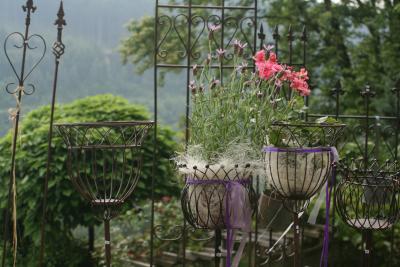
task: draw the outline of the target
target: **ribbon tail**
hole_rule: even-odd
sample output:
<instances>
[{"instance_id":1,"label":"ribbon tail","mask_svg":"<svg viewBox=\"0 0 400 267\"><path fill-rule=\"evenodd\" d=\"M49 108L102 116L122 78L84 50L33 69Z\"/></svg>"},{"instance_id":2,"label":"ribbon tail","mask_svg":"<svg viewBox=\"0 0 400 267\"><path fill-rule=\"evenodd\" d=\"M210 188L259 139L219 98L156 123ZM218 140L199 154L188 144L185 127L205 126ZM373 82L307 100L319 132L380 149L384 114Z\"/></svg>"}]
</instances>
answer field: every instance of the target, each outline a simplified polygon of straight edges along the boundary
<instances>
[{"instance_id":1,"label":"ribbon tail","mask_svg":"<svg viewBox=\"0 0 400 267\"><path fill-rule=\"evenodd\" d=\"M323 248L320 260L320 266L327 267L328 267L329 249L329 224L330 218L329 214L330 210L331 195L332 191L332 186L336 178L336 164L339 160L339 156L336 148L335 147L331 147L332 163L332 172L331 183L330 185L328 181L327 183L326 190L326 207L325 218L324 235Z\"/></svg>"},{"instance_id":2,"label":"ribbon tail","mask_svg":"<svg viewBox=\"0 0 400 267\"><path fill-rule=\"evenodd\" d=\"M316 224L316 221L320 210L326 195L326 191L322 190L319 195L317 200L311 212L307 222L314 225ZM328 187L328 182L326 182L325 187Z\"/></svg>"},{"instance_id":3,"label":"ribbon tail","mask_svg":"<svg viewBox=\"0 0 400 267\"><path fill-rule=\"evenodd\" d=\"M231 215L232 211L230 205L230 200L232 192L231 184L229 182L226 186L226 197L225 201L226 211L225 210L226 216L225 216L227 232L226 244L227 250L226 263L226 267L231 267L231 258L233 243L232 245L233 239L232 227L231 222Z\"/></svg>"},{"instance_id":4,"label":"ribbon tail","mask_svg":"<svg viewBox=\"0 0 400 267\"><path fill-rule=\"evenodd\" d=\"M232 267L238 267L245 247L248 239L248 234L250 233L243 233L243 236L240 244L233 261Z\"/></svg>"},{"instance_id":5,"label":"ribbon tail","mask_svg":"<svg viewBox=\"0 0 400 267\"><path fill-rule=\"evenodd\" d=\"M227 228L227 245L226 243L227 248L226 265L226 267L231 267L231 260L233 245L233 230L231 228Z\"/></svg>"}]
</instances>

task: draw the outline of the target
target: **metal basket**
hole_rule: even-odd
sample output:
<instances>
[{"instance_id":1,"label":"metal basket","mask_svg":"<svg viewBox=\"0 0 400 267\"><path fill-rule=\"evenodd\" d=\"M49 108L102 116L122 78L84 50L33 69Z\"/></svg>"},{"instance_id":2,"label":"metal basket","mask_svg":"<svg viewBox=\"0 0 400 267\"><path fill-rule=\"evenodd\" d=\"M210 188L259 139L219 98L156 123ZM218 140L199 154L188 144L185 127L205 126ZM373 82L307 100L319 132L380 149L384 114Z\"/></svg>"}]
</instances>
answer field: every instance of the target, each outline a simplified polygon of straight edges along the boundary
<instances>
[{"instance_id":1,"label":"metal basket","mask_svg":"<svg viewBox=\"0 0 400 267\"><path fill-rule=\"evenodd\" d=\"M330 147L336 143L342 133L345 126L344 124L297 123L292 124L288 123L277 122L272 124L270 136L270 140L274 143L281 143L282 147L268 147L264 148L265 156L265 167L267 176L271 182L273 188L284 201L289 209L297 213L301 212L307 205L308 200L317 193L325 183L331 173L332 168L332 164L335 160L335 151Z\"/></svg>"},{"instance_id":2,"label":"metal basket","mask_svg":"<svg viewBox=\"0 0 400 267\"><path fill-rule=\"evenodd\" d=\"M101 209L104 222L105 234L106 266L111 266L110 226L109 222L117 214L120 207L132 193L138 181L142 164L142 147L144 140L154 123L150 121L145 121L141 122L107 122L83 123L55 124L56 128L64 140L68 150L68 158L67 163L69 176L74 186L81 196L86 200L95 208Z\"/></svg>"},{"instance_id":3,"label":"metal basket","mask_svg":"<svg viewBox=\"0 0 400 267\"><path fill-rule=\"evenodd\" d=\"M192 173L186 177L186 184L183 190L181 200L183 213L189 224L196 228L217 230L232 228L243 228L254 212L255 194L251 184L252 180L252 174L250 164L243 167L237 166L228 169L222 166L214 168L209 166L203 168L195 167Z\"/></svg>"},{"instance_id":4,"label":"metal basket","mask_svg":"<svg viewBox=\"0 0 400 267\"><path fill-rule=\"evenodd\" d=\"M369 169L354 169L344 168L344 180L337 186L336 201L336 206L343 221L352 227L361 230L382 230L392 227L398 219L400 213L399 182L399 176L398 172L394 170L394 165L390 165L386 164L382 167L377 166L373 163Z\"/></svg>"}]
</instances>

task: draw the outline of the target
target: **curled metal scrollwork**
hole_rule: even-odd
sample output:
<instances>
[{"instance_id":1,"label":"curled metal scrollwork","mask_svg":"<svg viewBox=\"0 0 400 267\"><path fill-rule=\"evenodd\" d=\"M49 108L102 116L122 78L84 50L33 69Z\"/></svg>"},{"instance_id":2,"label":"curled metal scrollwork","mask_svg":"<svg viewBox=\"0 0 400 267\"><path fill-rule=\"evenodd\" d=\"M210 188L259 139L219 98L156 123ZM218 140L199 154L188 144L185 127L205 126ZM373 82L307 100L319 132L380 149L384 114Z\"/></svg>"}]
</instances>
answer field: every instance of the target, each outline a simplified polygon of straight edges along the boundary
<instances>
[{"instance_id":1,"label":"curled metal scrollwork","mask_svg":"<svg viewBox=\"0 0 400 267\"><path fill-rule=\"evenodd\" d=\"M4 51L7 59L19 84L23 84L23 83L32 73L38 66L42 61L45 55L47 48L46 43L44 39L41 35L37 34L30 35L26 40L23 34L19 32L13 32L7 36L4 42ZM27 50L36 50L40 46L34 46L29 43L37 39L41 44L42 50L39 57L36 62L35 61L30 70L25 73L25 68L19 75L16 70L16 63L12 60L8 50L9 44L16 36L21 44L17 43L12 44L11 46L17 49L22 49L26 46ZM32 95L35 91L35 87L33 84L29 84L24 87L23 92L26 95ZM9 88L13 85L16 85L16 83L8 83L5 87L6 93L13 94L17 93L18 89L13 90ZM25 90L28 86L29 90Z\"/></svg>"},{"instance_id":2,"label":"curled metal scrollwork","mask_svg":"<svg viewBox=\"0 0 400 267\"><path fill-rule=\"evenodd\" d=\"M215 237L215 231L213 231L202 229L198 229L191 226L187 226L186 229L187 227L188 238L191 240L200 242L213 240L212 239Z\"/></svg>"},{"instance_id":3,"label":"curled metal scrollwork","mask_svg":"<svg viewBox=\"0 0 400 267\"><path fill-rule=\"evenodd\" d=\"M251 51L249 56L247 57L252 57L252 56L255 52L255 47L254 49L253 44L248 37L248 32L245 31L245 26L246 26L250 29L248 30L253 30L256 26L254 18L250 17L244 17L240 22L240 30L243 36L244 40L248 45L248 47L250 50Z\"/></svg>"},{"instance_id":4,"label":"curled metal scrollwork","mask_svg":"<svg viewBox=\"0 0 400 267\"><path fill-rule=\"evenodd\" d=\"M177 241L182 239L184 231L184 226L182 225L167 226L163 225L155 225L154 228L154 236L158 239L164 241Z\"/></svg>"},{"instance_id":5,"label":"curled metal scrollwork","mask_svg":"<svg viewBox=\"0 0 400 267\"><path fill-rule=\"evenodd\" d=\"M186 41L185 40L185 36L181 31L180 33L179 27L184 26L187 26L189 22L189 17L185 14L179 14L175 16L173 20L173 28L179 40L181 45L183 46L184 50L178 51L178 56L181 58L185 58L188 54L188 45ZM183 20L180 19L183 18ZM185 28L186 31L186 27Z\"/></svg>"},{"instance_id":6,"label":"curled metal scrollwork","mask_svg":"<svg viewBox=\"0 0 400 267\"><path fill-rule=\"evenodd\" d=\"M168 55L168 51L164 49L162 49L162 45L163 45L172 29L172 21L170 17L166 15L163 15L157 18L157 24L161 26L167 25L167 29L165 33L160 39L160 40L157 45L156 49L157 55L161 58L166 58Z\"/></svg>"},{"instance_id":7,"label":"curled metal scrollwork","mask_svg":"<svg viewBox=\"0 0 400 267\"><path fill-rule=\"evenodd\" d=\"M203 34L205 30L206 26L206 22L204 18L201 16L196 15L191 17L191 23L194 27L192 27L192 30L196 27L200 27L200 29L198 33L197 33L195 38L191 45L190 50L191 55L192 59L199 59L201 56L201 52L197 51L196 50L196 46L199 42L199 40Z\"/></svg>"}]
</instances>

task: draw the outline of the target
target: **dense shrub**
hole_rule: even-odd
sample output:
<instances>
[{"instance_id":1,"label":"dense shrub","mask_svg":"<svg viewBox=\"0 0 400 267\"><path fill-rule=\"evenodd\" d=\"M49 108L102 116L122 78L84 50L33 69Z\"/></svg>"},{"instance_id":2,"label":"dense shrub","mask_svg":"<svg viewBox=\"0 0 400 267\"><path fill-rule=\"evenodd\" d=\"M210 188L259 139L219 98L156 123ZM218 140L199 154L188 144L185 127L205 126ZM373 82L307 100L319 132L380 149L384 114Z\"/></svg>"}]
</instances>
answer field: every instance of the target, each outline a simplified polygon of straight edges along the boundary
<instances>
[{"instance_id":1,"label":"dense shrub","mask_svg":"<svg viewBox=\"0 0 400 267\"><path fill-rule=\"evenodd\" d=\"M19 243L19 266L36 266L37 254L39 250L43 186L46 168L48 127L50 110L48 105L28 113L22 121L16 158L18 227ZM53 152L52 172L49 181L46 239L46 258L47 266L89 266L84 262L88 254L86 248L72 236L72 230L79 226L86 226L100 223L95 218L92 211L74 189L67 175L66 162L67 155L65 147L60 137L55 133ZM111 95L99 95L78 100L68 104L56 106L55 122L78 122L101 121L134 120L149 120L149 114L144 107L130 104L127 100ZM175 149L174 132L166 128L159 127L158 141L159 159L156 165L155 175L157 183L156 197L178 194L177 186L169 183L174 175L173 168L169 161ZM151 188L153 150L151 135L146 142L143 168L139 183L134 193L125 206L131 207L140 200L150 198ZM10 164L11 132L0 139L0 207L3 211L7 205L8 183L10 171ZM4 224L1 216L0 225Z\"/></svg>"}]
</instances>

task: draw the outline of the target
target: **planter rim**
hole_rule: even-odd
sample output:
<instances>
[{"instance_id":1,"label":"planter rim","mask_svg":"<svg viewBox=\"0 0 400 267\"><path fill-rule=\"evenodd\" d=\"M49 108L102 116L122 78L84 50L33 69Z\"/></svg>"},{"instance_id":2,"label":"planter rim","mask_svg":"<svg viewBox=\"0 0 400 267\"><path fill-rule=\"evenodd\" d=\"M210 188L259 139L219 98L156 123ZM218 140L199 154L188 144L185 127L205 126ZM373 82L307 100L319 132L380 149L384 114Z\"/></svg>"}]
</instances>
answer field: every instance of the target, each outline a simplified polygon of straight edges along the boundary
<instances>
[{"instance_id":1,"label":"planter rim","mask_svg":"<svg viewBox=\"0 0 400 267\"><path fill-rule=\"evenodd\" d=\"M327 152L332 151L332 146L327 146L307 147L284 147L268 146L264 146L262 150L264 152L299 152L306 153L323 152ZM269 151L267 150L272 149Z\"/></svg>"},{"instance_id":2,"label":"planter rim","mask_svg":"<svg viewBox=\"0 0 400 267\"><path fill-rule=\"evenodd\" d=\"M271 124L274 128L274 126L278 126L297 127L307 127L326 128L343 128L347 126L346 124L340 123L326 123L308 122L293 122L295 123L287 122L274 122Z\"/></svg>"},{"instance_id":3,"label":"planter rim","mask_svg":"<svg viewBox=\"0 0 400 267\"><path fill-rule=\"evenodd\" d=\"M395 178L388 177L364 176L346 176L346 177L342 182L342 183L355 185L357 186L378 187L391 187L396 186L393 188L399 190L400 188L399 183L398 185L399 180ZM369 180L373 180L372 181L364 182L365 179Z\"/></svg>"},{"instance_id":4,"label":"planter rim","mask_svg":"<svg viewBox=\"0 0 400 267\"><path fill-rule=\"evenodd\" d=\"M92 128L99 127L114 127L131 126L152 125L154 125L154 121L148 121L144 120L146 121L107 121L91 122L87 122L67 123L57 123L53 125L56 127L94 127Z\"/></svg>"}]
</instances>

